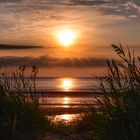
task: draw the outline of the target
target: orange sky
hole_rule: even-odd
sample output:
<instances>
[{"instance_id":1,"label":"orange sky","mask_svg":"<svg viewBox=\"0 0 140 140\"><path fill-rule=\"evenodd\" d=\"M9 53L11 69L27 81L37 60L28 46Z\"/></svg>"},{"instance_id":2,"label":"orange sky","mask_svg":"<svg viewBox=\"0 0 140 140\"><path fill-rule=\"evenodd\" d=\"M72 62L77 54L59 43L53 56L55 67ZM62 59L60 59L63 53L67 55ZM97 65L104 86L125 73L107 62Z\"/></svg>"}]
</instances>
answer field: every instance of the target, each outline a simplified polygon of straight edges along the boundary
<instances>
[{"instance_id":1,"label":"orange sky","mask_svg":"<svg viewBox=\"0 0 140 140\"><path fill-rule=\"evenodd\" d=\"M139 55L140 49L140 39L139 41L140 33L140 2L137 0L132 1L130 0L119 0L117 3L116 0L100 0L102 1L94 0L35 0L29 1L31 0L1 0L0 3L0 44L7 44L30 45L37 45L42 46L45 48L31 49L4 49L0 51L0 55L3 59L4 63L9 63L5 65L13 66L25 63L29 64L36 63L40 62L40 75L49 76L87 76L89 75L87 71L95 73L103 71L104 67L103 60L107 59L115 58L113 50L109 45L113 43L118 44L120 42L125 46L129 45L132 50L134 49L137 55ZM74 37L71 41L66 48L63 42L59 40L67 40L65 32L68 29ZM94 61L92 66L90 60ZM64 37L60 36L64 33ZM6 58L10 56L10 59Z\"/></svg>"}]
</instances>

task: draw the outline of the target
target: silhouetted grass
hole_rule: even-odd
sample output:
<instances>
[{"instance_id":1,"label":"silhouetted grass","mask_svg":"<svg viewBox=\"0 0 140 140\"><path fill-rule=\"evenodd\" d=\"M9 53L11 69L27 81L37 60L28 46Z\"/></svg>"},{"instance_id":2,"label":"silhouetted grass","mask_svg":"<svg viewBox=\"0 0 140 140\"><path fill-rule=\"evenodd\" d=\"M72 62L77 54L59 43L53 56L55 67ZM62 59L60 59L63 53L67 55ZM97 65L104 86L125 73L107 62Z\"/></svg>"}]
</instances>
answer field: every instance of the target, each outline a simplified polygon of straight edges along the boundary
<instances>
[{"instance_id":1,"label":"silhouetted grass","mask_svg":"<svg viewBox=\"0 0 140 140\"><path fill-rule=\"evenodd\" d=\"M97 101L98 108L94 108L92 109L90 114L84 116L82 120L77 123L77 130L81 132L86 131L92 131L93 133L93 139L102 140L136 140L140 139L140 58L136 58L133 51L133 53L132 54L128 48L126 54L121 44L119 46L115 45L112 45L112 46L117 54L121 59L119 61L113 60L109 61L108 59L107 62L107 69L108 73L104 77L100 77L98 89L100 93L103 93Z\"/></svg>"},{"instance_id":2,"label":"silhouetted grass","mask_svg":"<svg viewBox=\"0 0 140 140\"><path fill-rule=\"evenodd\" d=\"M34 65L33 67L30 79L26 79L25 76L25 66L21 66L17 71L13 73L9 76L6 72L1 73L0 86L0 140L25 140L38 139L45 134L47 130L49 130L52 125L50 120L47 119L43 113L39 109L38 104L38 100L36 96L36 94L35 81L38 70Z\"/></svg>"}]
</instances>

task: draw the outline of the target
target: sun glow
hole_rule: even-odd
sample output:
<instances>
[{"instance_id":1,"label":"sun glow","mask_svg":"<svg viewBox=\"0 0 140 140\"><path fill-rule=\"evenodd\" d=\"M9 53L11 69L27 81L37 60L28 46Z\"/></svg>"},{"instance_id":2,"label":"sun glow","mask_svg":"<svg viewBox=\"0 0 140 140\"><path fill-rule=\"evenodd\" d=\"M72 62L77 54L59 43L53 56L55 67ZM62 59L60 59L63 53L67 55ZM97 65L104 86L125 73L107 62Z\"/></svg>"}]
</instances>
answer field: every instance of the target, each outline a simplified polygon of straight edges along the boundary
<instances>
[{"instance_id":1,"label":"sun glow","mask_svg":"<svg viewBox=\"0 0 140 140\"><path fill-rule=\"evenodd\" d=\"M64 30L59 30L61 31L57 32L57 38L60 44L66 47L67 47L73 44L76 38L76 32L72 31L74 30L66 29L62 29Z\"/></svg>"}]
</instances>

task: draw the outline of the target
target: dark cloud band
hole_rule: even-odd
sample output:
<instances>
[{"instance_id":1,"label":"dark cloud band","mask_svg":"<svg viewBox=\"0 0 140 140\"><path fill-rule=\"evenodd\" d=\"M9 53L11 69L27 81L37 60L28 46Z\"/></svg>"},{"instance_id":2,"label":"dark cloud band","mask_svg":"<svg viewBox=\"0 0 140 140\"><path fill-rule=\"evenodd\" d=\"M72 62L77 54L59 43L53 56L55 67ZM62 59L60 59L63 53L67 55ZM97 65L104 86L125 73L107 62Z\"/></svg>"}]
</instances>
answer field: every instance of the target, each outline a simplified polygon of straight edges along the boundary
<instances>
[{"instance_id":1,"label":"dark cloud band","mask_svg":"<svg viewBox=\"0 0 140 140\"><path fill-rule=\"evenodd\" d=\"M4 3L5 2L20 2L25 0L0 0L0 2Z\"/></svg>"},{"instance_id":2,"label":"dark cloud band","mask_svg":"<svg viewBox=\"0 0 140 140\"><path fill-rule=\"evenodd\" d=\"M54 67L79 67L77 68L82 67L104 67L105 65L105 59L91 58L93 57L85 58L65 58L61 59L48 57L46 56L42 56L37 58L27 57L14 57L8 56L10 57L1 57L0 59L1 61L1 65L4 66L9 66L9 67L13 66L17 66L24 65L31 66L35 64L36 65L39 67L49 67L47 68Z\"/></svg>"},{"instance_id":3,"label":"dark cloud band","mask_svg":"<svg viewBox=\"0 0 140 140\"><path fill-rule=\"evenodd\" d=\"M17 50L24 49L32 49L43 48L43 46L38 46L24 45L12 45L4 44L0 44L0 49L6 50L9 49L7 50L12 49L19 49Z\"/></svg>"},{"instance_id":4,"label":"dark cloud band","mask_svg":"<svg viewBox=\"0 0 140 140\"><path fill-rule=\"evenodd\" d=\"M64 0L0 0L0 2L19 2L24 1L31 2L35 3L34 2L46 3L55 4L59 4L74 5L93 5L100 4L115 3L122 3L133 2L139 5L140 3L140 1L138 0L68 0L70 1Z\"/></svg>"}]
</instances>

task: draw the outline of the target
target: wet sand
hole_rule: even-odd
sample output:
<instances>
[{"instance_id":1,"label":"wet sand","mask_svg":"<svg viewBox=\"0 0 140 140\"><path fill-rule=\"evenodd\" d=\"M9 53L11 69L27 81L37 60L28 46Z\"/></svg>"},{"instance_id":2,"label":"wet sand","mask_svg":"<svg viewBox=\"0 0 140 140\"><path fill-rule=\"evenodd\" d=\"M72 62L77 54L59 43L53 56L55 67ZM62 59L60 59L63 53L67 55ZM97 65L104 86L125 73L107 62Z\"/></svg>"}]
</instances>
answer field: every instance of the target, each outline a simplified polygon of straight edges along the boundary
<instances>
[{"instance_id":1,"label":"wet sand","mask_svg":"<svg viewBox=\"0 0 140 140\"><path fill-rule=\"evenodd\" d=\"M43 112L49 115L54 115L67 114L71 114L82 113L89 112L89 107L90 109L96 105L95 102L90 103L84 102L73 102L75 103L65 100L67 101L63 101L64 98L69 98L71 100L75 99L76 101L80 98L84 99L89 98L89 99L93 99L102 94L100 94L96 92L83 92L67 91L39 91L35 93L37 97L38 97L40 101L39 100L40 109L44 111ZM50 98L56 100L56 102L51 100L51 101L48 102L48 101ZM58 103L59 98L63 100L59 102ZM33 93L29 93L27 94L31 94Z\"/></svg>"}]
</instances>

